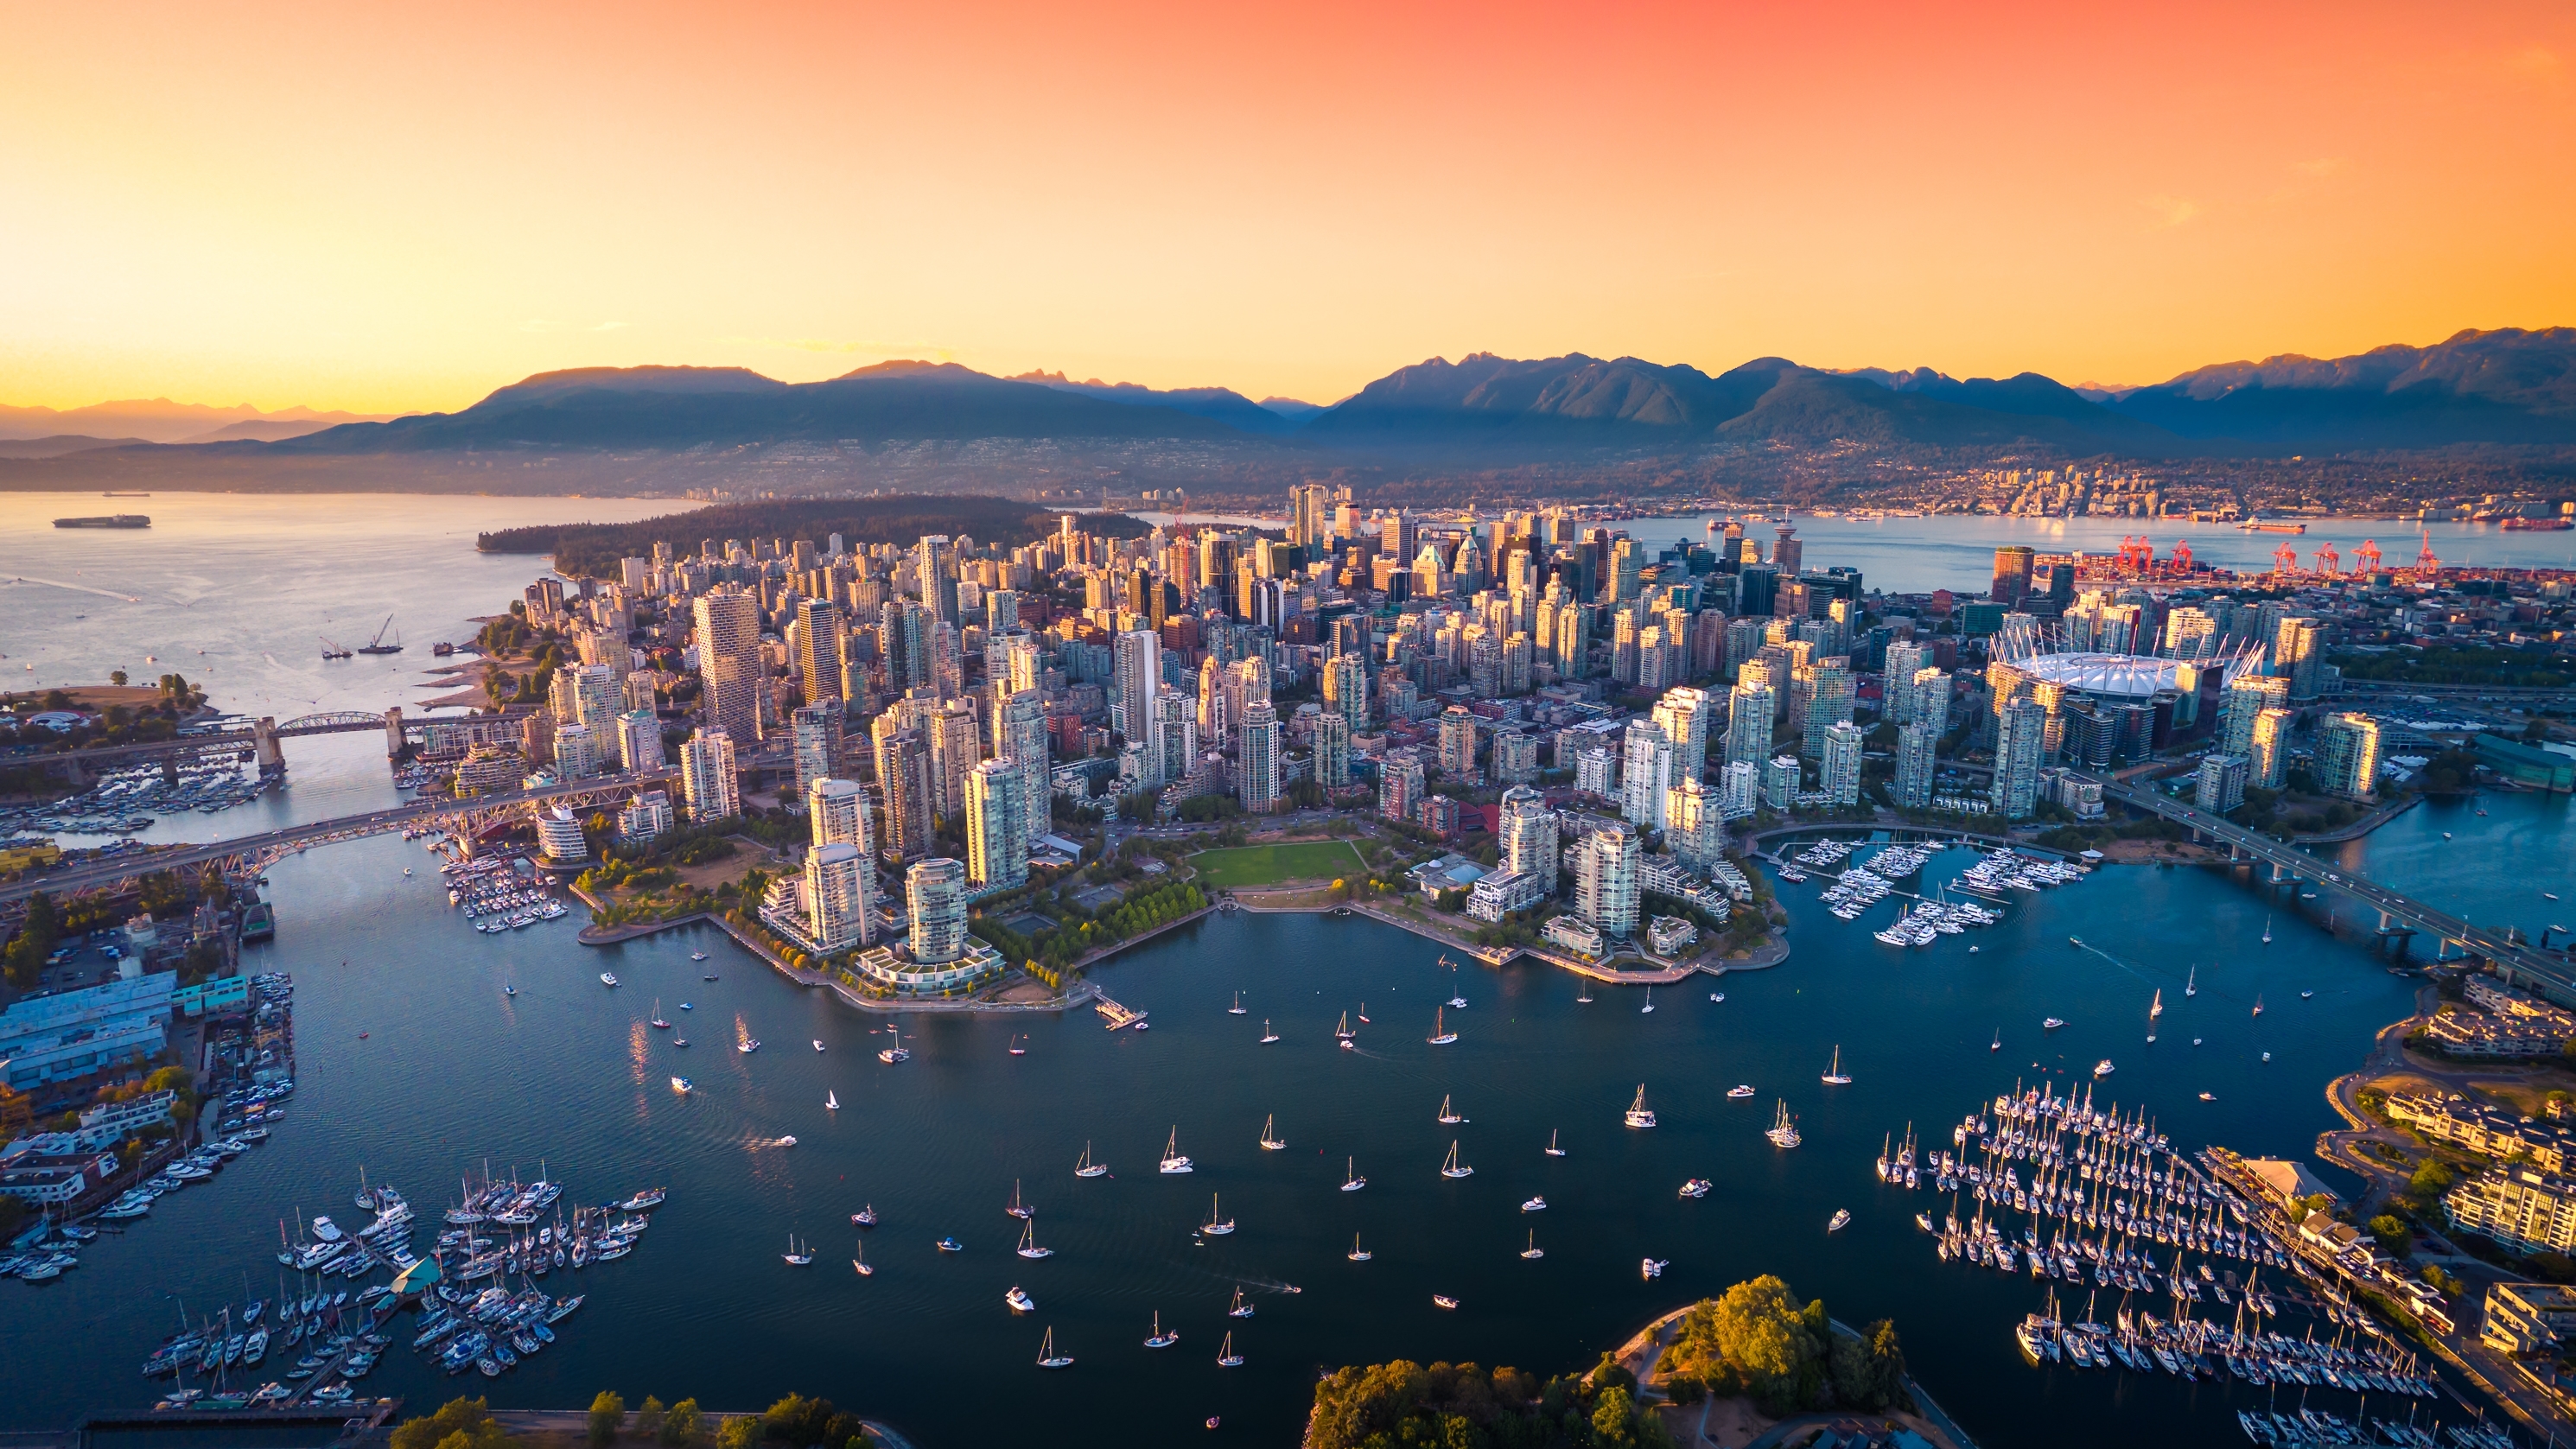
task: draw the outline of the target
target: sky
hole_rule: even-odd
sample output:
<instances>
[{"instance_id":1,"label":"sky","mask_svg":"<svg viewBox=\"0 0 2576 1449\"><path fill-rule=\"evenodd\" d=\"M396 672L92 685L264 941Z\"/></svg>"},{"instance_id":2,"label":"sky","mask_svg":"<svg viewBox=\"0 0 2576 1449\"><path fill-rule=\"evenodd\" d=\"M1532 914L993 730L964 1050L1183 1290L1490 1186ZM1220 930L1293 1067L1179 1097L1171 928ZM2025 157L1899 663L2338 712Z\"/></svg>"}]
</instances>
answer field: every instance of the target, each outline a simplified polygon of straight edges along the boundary
<instances>
[{"instance_id":1,"label":"sky","mask_svg":"<svg viewBox=\"0 0 2576 1449\"><path fill-rule=\"evenodd\" d=\"M2460 329L2576 323L2576 8L2562 3L1883 4L705 5L0 3L10 78L0 89L0 403L65 407L132 397L378 412L456 408L529 373L583 365L730 364L801 382L900 357L1331 402L1400 365L1470 353L1630 355L1719 371L1753 358L2139 384L2223 360L2434 342Z\"/></svg>"}]
</instances>

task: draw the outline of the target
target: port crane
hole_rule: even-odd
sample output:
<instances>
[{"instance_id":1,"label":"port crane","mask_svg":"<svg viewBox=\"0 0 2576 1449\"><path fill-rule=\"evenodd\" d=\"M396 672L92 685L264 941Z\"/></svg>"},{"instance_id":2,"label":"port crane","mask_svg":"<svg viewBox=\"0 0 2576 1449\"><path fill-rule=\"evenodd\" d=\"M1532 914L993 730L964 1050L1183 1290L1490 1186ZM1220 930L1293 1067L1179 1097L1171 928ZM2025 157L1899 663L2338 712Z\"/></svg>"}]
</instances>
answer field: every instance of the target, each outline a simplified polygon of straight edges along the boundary
<instances>
[{"instance_id":1,"label":"port crane","mask_svg":"<svg viewBox=\"0 0 2576 1449\"><path fill-rule=\"evenodd\" d=\"M369 644L358 648L355 652L360 654L377 655L387 655L401 652L404 647L397 636L395 642L388 644L384 642L385 633L390 626L393 615L389 614Z\"/></svg>"},{"instance_id":2,"label":"port crane","mask_svg":"<svg viewBox=\"0 0 2576 1449\"><path fill-rule=\"evenodd\" d=\"M352 657L354 651L339 645L326 637L321 637L322 650L321 656L324 660L345 659Z\"/></svg>"}]
</instances>

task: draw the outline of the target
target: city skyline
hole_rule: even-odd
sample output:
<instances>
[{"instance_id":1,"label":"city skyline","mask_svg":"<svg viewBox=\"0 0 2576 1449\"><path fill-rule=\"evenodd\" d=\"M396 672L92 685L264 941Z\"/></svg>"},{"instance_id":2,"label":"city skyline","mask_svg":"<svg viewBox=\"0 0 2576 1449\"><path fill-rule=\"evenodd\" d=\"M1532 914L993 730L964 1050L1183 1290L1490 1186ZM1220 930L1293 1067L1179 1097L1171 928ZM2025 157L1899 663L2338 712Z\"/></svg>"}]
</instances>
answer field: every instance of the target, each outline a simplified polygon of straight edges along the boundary
<instances>
[{"instance_id":1,"label":"city skyline","mask_svg":"<svg viewBox=\"0 0 2576 1449\"><path fill-rule=\"evenodd\" d=\"M13 26L30 78L1 101L0 165L23 204L8 236L0 398L62 408L133 396L386 412L457 407L530 372L601 364L736 365L803 381L893 357L1330 401L1427 356L1627 354L1721 370L1750 357L2139 385L2236 357L2344 354L2476 328L2565 322L2570 211L2545 180L2568 170L2570 21L2546 8L2283 8L2097 20L1992 7L1963 18L1884 13L1847 26L1789 16L1620 10L1577 32L1509 12L1484 24L1327 11L1259 32L1177 15L928 17L775 12L750 25L677 15L609 26L577 11L515 24L512 47L489 47L470 13L439 35L352 15L317 29L281 9L132 30L91 13L23 14Z\"/></svg>"}]
</instances>

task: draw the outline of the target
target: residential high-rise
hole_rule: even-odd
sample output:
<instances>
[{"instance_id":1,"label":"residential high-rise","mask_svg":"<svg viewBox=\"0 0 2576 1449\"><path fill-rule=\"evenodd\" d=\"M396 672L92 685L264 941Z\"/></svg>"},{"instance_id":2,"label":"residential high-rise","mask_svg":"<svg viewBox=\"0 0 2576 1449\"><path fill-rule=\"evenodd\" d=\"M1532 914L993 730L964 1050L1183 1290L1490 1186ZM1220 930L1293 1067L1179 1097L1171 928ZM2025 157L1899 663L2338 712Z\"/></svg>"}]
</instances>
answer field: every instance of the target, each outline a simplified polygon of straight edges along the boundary
<instances>
[{"instance_id":1,"label":"residential high-rise","mask_svg":"<svg viewBox=\"0 0 2576 1449\"><path fill-rule=\"evenodd\" d=\"M2292 725L2296 717L2295 711L2284 708L2265 708L2255 713L2249 732L2247 787L2274 790L2282 789L2286 770Z\"/></svg>"},{"instance_id":2,"label":"residential high-rise","mask_svg":"<svg viewBox=\"0 0 2576 1449\"><path fill-rule=\"evenodd\" d=\"M1020 797L1024 812L1023 838L1034 846L1051 828L1051 781L1048 738L1042 696L1034 687L1013 692L1000 703L999 714L1001 723L997 734L997 757L1008 759L1021 774Z\"/></svg>"},{"instance_id":3,"label":"residential high-rise","mask_svg":"<svg viewBox=\"0 0 2576 1449\"><path fill-rule=\"evenodd\" d=\"M1009 889L1026 883L1028 871L1027 813L1020 797L1021 775L1014 762L999 759L980 762L968 776L965 807L969 880L978 887Z\"/></svg>"},{"instance_id":4,"label":"residential high-rise","mask_svg":"<svg viewBox=\"0 0 2576 1449\"><path fill-rule=\"evenodd\" d=\"M1940 668L1927 666L1916 670L1913 675L1910 693L1913 704L1915 720L1932 725L1936 738L1947 731L1952 689L1951 676Z\"/></svg>"},{"instance_id":5,"label":"residential high-rise","mask_svg":"<svg viewBox=\"0 0 2576 1449\"><path fill-rule=\"evenodd\" d=\"M2321 789L2328 794L2364 801L2375 797L2381 746L2381 730L2375 718L2357 712L2339 712L2326 715L2318 721L2315 732L2314 770Z\"/></svg>"},{"instance_id":6,"label":"residential high-rise","mask_svg":"<svg viewBox=\"0 0 2576 1449\"><path fill-rule=\"evenodd\" d=\"M1538 777L1538 741L1536 737L1520 729L1503 729L1494 734L1490 751L1492 777L1496 784L1506 786L1527 784Z\"/></svg>"},{"instance_id":7,"label":"residential high-rise","mask_svg":"<svg viewBox=\"0 0 2576 1449\"><path fill-rule=\"evenodd\" d=\"M1749 762L1729 762L1719 771L1721 807L1726 819L1748 818L1756 813L1760 801L1761 767Z\"/></svg>"},{"instance_id":8,"label":"residential high-rise","mask_svg":"<svg viewBox=\"0 0 2576 1449\"><path fill-rule=\"evenodd\" d=\"M1390 752L1381 763L1379 775L1378 812L1383 818L1399 821L1411 821L1425 793L1424 767L1418 755L1409 748Z\"/></svg>"},{"instance_id":9,"label":"residential high-rise","mask_svg":"<svg viewBox=\"0 0 2576 1449\"><path fill-rule=\"evenodd\" d=\"M1277 808L1284 789L1284 741L1276 707L1264 698L1248 705L1238 742L1238 795L1247 812L1265 812Z\"/></svg>"},{"instance_id":10,"label":"residential high-rise","mask_svg":"<svg viewBox=\"0 0 2576 1449\"><path fill-rule=\"evenodd\" d=\"M951 700L922 720L928 746L933 809L940 818L955 816L965 808L966 779L983 757L979 725L971 706L963 700Z\"/></svg>"},{"instance_id":11,"label":"residential high-rise","mask_svg":"<svg viewBox=\"0 0 2576 1449\"><path fill-rule=\"evenodd\" d=\"M1364 733L1368 723L1368 662L1362 654L1344 653L1326 659L1321 670L1323 700L1327 712L1336 713L1346 720L1351 734Z\"/></svg>"},{"instance_id":12,"label":"residential high-rise","mask_svg":"<svg viewBox=\"0 0 2576 1449\"><path fill-rule=\"evenodd\" d=\"M1666 843L1685 868L1703 873L1721 856L1725 838L1723 805L1718 793L1693 776L1670 787L1666 809Z\"/></svg>"},{"instance_id":13,"label":"residential high-rise","mask_svg":"<svg viewBox=\"0 0 2576 1449\"><path fill-rule=\"evenodd\" d=\"M1743 764L1758 770L1772 753L1775 696L1768 684L1740 683L1732 688L1724 759L1729 764Z\"/></svg>"},{"instance_id":14,"label":"residential high-rise","mask_svg":"<svg viewBox=\"0 0 2576 1449\"><path fill-rule=\"evenodd\" d=\"M1715 711L1715 701L1707 691L1692 686L1668 689L1654 707L1652 716L1673 746L1672 783L1701 778L1705 769L1711 718Z\"/></svg>"},{"instance_id":15,"label":"residential high-rise","mask_svg":"<svg viewBox=\"0 0 2576 1449\"><path fill-rule=\"evenodd\" d=\"M897 859L911 859L928 853L933 837L933 801L928 748L921 731L903 728L903 711L889 709L872 723L875 763L882 806L883 829L880 848Z\"/></svg>"},{"instance_id":16,"label":"residential high-rise","mask_svg":"<svg viewBox=\"0 0 2576 1449\"><path fill-rule=\"evenodd\" d=\"M921 602L933 615L936 621L954 625L959 622L955 551L948 535L925 535L919 539L913 551L913 561Z\"/></svg>"},{"instance_id":17,"label":"residential high-rise","mask_svg":"<svg viewBox=\"0 0 2576 1449\"><path fill-rule=\"evenodd\" d=\"M864 851L872 848L870 821L865 788L852 780L822 777L810 783L805 796L809 820L810 844L817 846L836 843L853 845Z\"/></svg>"},{"instance_id":18,"label":"residential high-rise","mask_svg":"<svg viewBox=\"0 0 2576 1449\"><path fill-rule=\"evenodd\" d=\"M1904 808L1919 809L1927 808L1933 795L1940 729L1928 721L1918 720L1899 728L1893 793L1897 803Z\"/></svg>"},{"instance_id":19,"label":"residential high-rise","mask_svg":"<svg viewBox=\"0 0 2576 1449\"><path fill-rule=\"evenodd\" d=\"M1889 723L1901 725L1913 722L1919 716L1914 687L1915 674L1930 663L1930 652L1923 646L1909 642L1896 642L1888 645L1885 653L1883 714Z\"/></svg>"},{"instance_id":20,"label":"residential high-rise","mask_svg":"<svg viewBox=\"0 0 2576 1449\"><path fill-rule=\"evenodd\" d=\"M2286 707L2290 697L2289 679L2256 673L2249 669L2229 681L2222 730L2224 751L2231 754L2251 755L2256 717L2265 709Z\"/></svg>"},{"instance_id":21,"label":"residential high-rise","mask_svg":"<svg viewBox=\"0 0 2576 1449\"><path fill-rule=\"evenodd\" d=\"M798 707L790 718L797 792L809 791L815 782L838 774L843 746L843 707L837 698Z\"/></svg>"},{"instance_id":22,"label":"residential high-rise","mask_svg":"<svg viewBox=\"0 0 2576 1449\"><path fill-rule=\"evenodd\" d=\"M1765 806L1777 812L1786 813L1794 807L1803 785L1803 769L1796 755L1783 754L1774 756L1763 764L1761 778L1761 797Z\"/></svg>"},{"instance_id":23,"label":"residential high-rise","mask_svg":"<svg viewBox=\"0 0 2576 1449\"><path fill-rule=\"evenodd\" d=\"M1317 718L1313 740L1312 776L1318 786L1328 791L1342 789L1350 784L1351 729L1348 720L1341 714L1328 709Z\"/></svg>"},{"instance_id":24,"label":"residential high-rise","mask_svg":"<svg viewBox=\"0 0 2576 1449\"><path fill-rule=\"evenodd\" d=\"M694 600L694 639L702 685L704 722L738 745L762 740L764 678L759 639L759 603L757 597L736 584L720 584Z\"/></svg>"},{"instance_id":25,"label":"residential high-rise","mask_svg":"<svg viewBox=\"0 0 2576 1449\"><path fill-rule=\"evenodd\" d=\"M1533 875L1544 882L1552 896L1561 868L1558 841L1558 818L1537 789L1517 787L1504 791L1499 808L1497 844L1501 869Z\"/></svg>"},{"instance_id":26,"label":"residential high-rise","mask_svg":"<svg viewBox=\"0 0 2576 1449\"><path fill-rule=\"evenodd\" d=\"M1640 833L1664 827L1666 797L1673 774L1671 741L1652 719L1631 718L1624 733L1621 769L1623 812L1628 823Z\"/></svg>"},{"instance_id":27,"label":"residential high-rise","mask_svg":"<svg viewBox=\"0 0 2576 1449\"><path fill-rule=\"evenodd\" d=\"M1561 680L1579 680L1587 676L1590 624L1588 608L1580 600L1568 599L1558 606L1552 634L1554 667Z\"/></svg>"},{"instance_id":28,"label":"residential high-rise","mask_svg":"<svg viewBox=\"0 0 2576 1449\"><path fill-rule=\"evenodd\" d=\"M2251 762L2244 755L2216 752L2203 756L2198 768L2195 785L2195 804L2200 810L2223 815L2242 805Z\"/></svg>"},{"instance_id":29,"label":"residential high-rise","mask_svg":"<svg viewBox=\"0 0 2576 1449\"><path fill-rule=\"evenodd\" d=\"M2035 700L2025 698L2011 701L1999 711L1990 798L1995 813L2006 819L2026 819L2036 806L2040 766L2044 755L2049 711Z\"/></svg>"},{"instance_id":30,"label":"residential high-rise","mask_svg":"<svg viewBox=\"0 0 2576 1449\"><path fill-rule=\"evenodd\" d=\"M560 669L557 675L557 681L569 681L563 692L566 697L557 703L556 710L559 722L584 724L600 739L610 738L622 709L621 671L609 665L595 664Z\"/></svg>"},{"instance_id":31,"label":"residential high-rise","mask_svg":"<svg viewBox=\"0 0 2576 1449\"><path fill-rule=\"evenodd\" d=\"M1639 922L1639 835L1625 823L1587 835L1576 849L1575 912L1599 930L1606 939L1633 938Z\"/></svg>"},{"instance_id":32,"label":"residential high-rise","mask_svg":"<svg viewBox=\"0 0 2576 1449\"><path fill-rule=\"evenodd\" d=\"M683 745L681 768L684 797L691 821L701 823L734 817L740 814L734 742L723 730L702 727Z\"/></svg>"},{"instance_id":33,"label":"residential high-rise","mask_svg":"<svg viewBox=\"0 0 2576 1449\"><path fill-rule=\"evenodd\" d=\"M589 727L576 723L560 725L554 737L554 753L557 777L566 782L588 779L602 772L603 756L600 739Z\"/></svg>"},{"instance_id":34,"label":"residential high-rise","mask_svg":"<svg viewBox=\"0 0 2576 1449\"><path fill-rule=\"evenodd\" d=\"M617 721L617 738L623 767L627 772L656 771L664 768L665 761L658 719L650 709L641 709L621 714Z\"/></svg>"},{"instance_id":35,"label":"residential high-rise","mask_svg":"<svg viewBox=\"0 0 2576 1449\"><path fill-rule=\"evenodd\" d=\"M1990 597L1994 602L2016 607L2029 595L2035 550L2026 545L2008 545L1996 548Z\"/></svg>"},{"instance_id":36,"label":"residential high-rise","mask_svg":"<svg viewBox=\"0 0 2576 1449\"><path fill-rule=\"evenodd\" d=\"M2273 672L2289 681L2290 698L2299 701L2315 700L2320 693L2322 625L2317 619L2291 616L2282 620L2278 628L2273 651Z\"/></svg>"},{"instance_id":37,"label":"residential high-rise","mask_svg":"<svg viewBox=\"0 0 2576 1449\"><path fill-rule=\"evenodd\" d=\"M873 938L872 903L872 865L863 851L851 844L835 842L809 849L804 862L804 899L808 940L824 955L835 955L869 944Z\"/></svg>"},{"instance_id":38,"label":"residential high-rise","mask_svg":"<svg viewBox=\"0 0 2576 1449\"><path fill-rule=\"evenodd\" d=\"M1161 689L1161 643L1158 633L1144 629L1120 632L1114 636L1113 681L1117 696L1113 703L1113 726L1131 743L1142 745L1150 768L1159 769L1163 754L1159 720L1153 704ZM1154 785L1162 783L1160 776L1144 783Z\"/></svg>"},{"instance_id":39,"label":"residential high-rise","mask_svg":"<svg viewBox=\"0 0 2576 1449\"><path fill-rule=\"evenodd\" d=\"M1156 737L1160 741L1161 756L1157 766L1157 778L1165 782L1178 781L1188 774L1198 755L1194 700L1169 686L1161 686L1155 696L1154 707L1157 717Z\"/></svg>"},{"instance_id":40,"label":"residential high-rise","mask_svg":"<svg viewBox=\"0 0 2576 1449\"><path fill-rule=\"evenodd\" d=\"M910 915L910 956L921 965L938 965L956 961L965 954L967 935L966 871L963 864L949 857L921 860L910 866L906 877L907 899Z\"/></svg>"},{"instance_id":41,"label":"residential high-rise","mask_svg":"<svg viewBox=\"0 0 2576 1449\"><path fill-rule=\"evenodd\" d=\"M1198 735L1202 744L1210 748L1221 748L1231 739L1232 701L1227 687L1228 677L1226 669L1215 654L1211 653L1202 662L1198 677Z\"/></svg>"},{"instance_id":42,"label":"residential high-rise","mask_svg":"<svg viewBox=\"0 0 2576 1449\"><path fill-rule=\"evenodd\" d=\"M1859 803L1864 735L1856 724L1847 720L1831 724L1823 730L1820 753L1819 788L1836 806L1851 806Z\"/></svg>"},{"instance_id":43,"label":"residential high-rise","mask_svg":"<svg viewBox=\"0 0 2576 1449\"><path fill-rule=\"evenodd\" d=\"M1797 683L1804 686L1804 712L1800 723L1803 754L1822 759L1825 735L1834 724L1851 722L1855 697L1854 683L1845 658L1833 655L1796 670Z\"/></svg>"},{"instance_id":44,"label":"residential high-rise","mask_svg":"<svg viewBox=\"0 0 2576 1449\"><path fill-rule=\"evenodd\" d=\"M1476 775L1476 718L1465 706L1453 705L1444 711L1439 723L1439 767L1444 777L1456 780L1468 780Z\"/></svg>"}]
</instances>

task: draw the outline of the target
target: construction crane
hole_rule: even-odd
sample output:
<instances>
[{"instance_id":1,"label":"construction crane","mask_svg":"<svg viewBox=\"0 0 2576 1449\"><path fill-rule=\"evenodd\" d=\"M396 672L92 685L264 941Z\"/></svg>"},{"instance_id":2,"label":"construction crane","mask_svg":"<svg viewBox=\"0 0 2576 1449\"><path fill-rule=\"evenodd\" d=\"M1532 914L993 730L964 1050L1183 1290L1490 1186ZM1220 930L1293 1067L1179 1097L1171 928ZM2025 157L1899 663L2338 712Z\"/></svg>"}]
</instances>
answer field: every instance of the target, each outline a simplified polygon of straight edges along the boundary
<instances>
[{"instance_id":1,"label":"construction crane","mask_svg":"<svg viewBox=\"0 0 2576 1449\"><path fill-rule=\"evenodd\" d=\"M323 660L344 659L352 657L353 651L339 645L326 637L321 637Z\"/></svg>"},{"instance_id":2,"label":"construction crane","mask_svg":"<svg viewBox=\"0 0 2576 1449\"><path fill-rule=\"evenodd\" d=\"M355 653L371 655L388 655L402 652L403 648L398 636L391 645L384 642L385 631L390 627L392 616L390 613L369 644L358 648Z\"/></svg>"}]
</instances>

